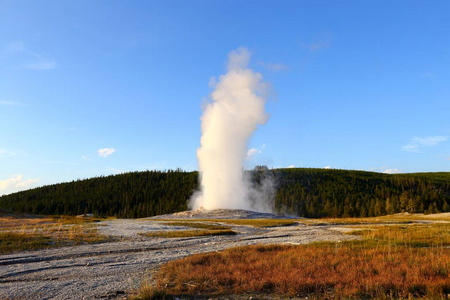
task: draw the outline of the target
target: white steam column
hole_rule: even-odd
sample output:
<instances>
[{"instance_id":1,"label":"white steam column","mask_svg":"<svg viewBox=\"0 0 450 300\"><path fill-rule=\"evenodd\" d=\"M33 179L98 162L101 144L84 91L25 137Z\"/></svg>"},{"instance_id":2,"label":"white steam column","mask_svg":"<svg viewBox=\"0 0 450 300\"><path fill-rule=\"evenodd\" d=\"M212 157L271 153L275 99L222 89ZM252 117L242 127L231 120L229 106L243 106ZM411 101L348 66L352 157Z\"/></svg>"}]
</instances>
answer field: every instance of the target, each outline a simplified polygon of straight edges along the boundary
<instances>
[{"instance_id":1,"label":"white steam column","mask_svg":"<svg viewBox=\"0 0 450 300\"><path fill-rule=\"evenodd\" d=\"M242 47L229 53L228 58L227 73L219 78L211 95L211 102L206 105L201 120L201 128L202 132L201 145L197 152L200 177L200 190L194 194L190 201L190 209L196 209L203 208L208 210L220 208L231 209L245 209L261 211L266 210L257 207L250 200L250 195L254 193L244 175L244 163L248 149L248 140L256 129L267 122L268 116L265 111L265 85L262 81L262 76L249 69L250 52Z\"/></svg>"}]
</instances>

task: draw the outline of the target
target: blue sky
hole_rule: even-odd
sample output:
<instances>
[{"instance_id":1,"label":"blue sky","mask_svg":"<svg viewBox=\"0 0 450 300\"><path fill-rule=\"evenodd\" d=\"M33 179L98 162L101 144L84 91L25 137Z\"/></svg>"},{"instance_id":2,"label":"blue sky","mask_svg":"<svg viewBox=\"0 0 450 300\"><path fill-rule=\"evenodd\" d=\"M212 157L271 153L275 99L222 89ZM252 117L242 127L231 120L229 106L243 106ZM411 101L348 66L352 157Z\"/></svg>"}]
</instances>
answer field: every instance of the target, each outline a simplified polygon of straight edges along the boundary
<instances>
[{"instance_id":1,"label":"blue sky","mask_svg":"<svg viewBox=\"0 0 450 300\"><path fill-rule=\"evenodd\" d=\"M248 169L260 163L273 167L302 167L352 169L382 172L413 172L450 171L450 2L446 1L87 1L32 1L2 0L0 8L0 195L36 186L138 170L179 168L197 170L196 150L199 146L201 106L211 91L208 84L211 77L223 74L228 53L242 45L252 52L250 68L260 73L273 87L273 96L266 106L271 116L267 124L260 127L249 142L252 155L247 162Z\"/></svg>"}]
</instances>

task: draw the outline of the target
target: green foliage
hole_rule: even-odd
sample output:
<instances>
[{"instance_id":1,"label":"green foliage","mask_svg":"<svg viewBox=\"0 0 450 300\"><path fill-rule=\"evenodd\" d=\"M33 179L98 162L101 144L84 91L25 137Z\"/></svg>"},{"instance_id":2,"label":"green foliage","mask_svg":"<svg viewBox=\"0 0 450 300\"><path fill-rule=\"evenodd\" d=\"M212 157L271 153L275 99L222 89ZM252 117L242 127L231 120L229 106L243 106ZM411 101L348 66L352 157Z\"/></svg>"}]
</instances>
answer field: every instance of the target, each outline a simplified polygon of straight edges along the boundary
<instances>
[{"instance_id":1,"label":"green foliage","mask_svg":"<svg viewBox=\"0 0 450 300\"><path fill-rule=\"evenodd\" d=\"M432 173L400 174L393 175L370 172L341 170L309 169L278 169L270 170L264 167L258 167L251 173L253 182L257 184L270 177L276 184L275 207L278 213L295 215L305 217L369 217L404 212L438 213L450 211L450 172ZM113 176L94 178L47 186L0 197L0 208L7 210L49 215L77 215L87 213L92 213L97 216L111 216L131 218L152 216L187 210L187 201L198 186L198 172L168 171L152 171L127 173Z\"/></svg>"},{"instance_id":2,"label":"green foliage","mask_svg":"<svg viewBox=\"0 0 450 300\"><path fill-rule=\"evenodd\" d=\"M391 175L372 172L340 170L312 169L277 169L271 171L277 179L277 190L275 206L279 213L292 214L305 217L370 217L403 212L419 213L436 213L449 211L450 197L450 172L432 173L402 174Z\"/></svg>"},{"instance_id":3,"label":"green foliage","mask_svg":"<svg viewBox=\"0 0 450 300\"><path fill-rule=\"evenodd\" d=\"M96 216L112 216L130 218L145 217L187 210L187 200L197 187L197 172L170 171L157 171L135 172L105 177L100 177L47 186L0 197L0 207L7 210L46 215L76 215L92 213Z\"/></svg>"}]
</instances>

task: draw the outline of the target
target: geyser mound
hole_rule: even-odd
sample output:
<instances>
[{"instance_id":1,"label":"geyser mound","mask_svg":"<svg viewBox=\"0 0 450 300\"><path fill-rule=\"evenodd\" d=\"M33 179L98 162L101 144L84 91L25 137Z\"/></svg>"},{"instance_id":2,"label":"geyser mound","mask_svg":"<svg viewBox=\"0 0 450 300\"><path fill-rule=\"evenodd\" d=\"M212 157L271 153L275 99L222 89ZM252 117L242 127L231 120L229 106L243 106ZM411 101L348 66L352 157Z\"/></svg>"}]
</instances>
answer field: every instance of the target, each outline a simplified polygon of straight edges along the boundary
<instances>
[{"instance_id":1,"label":"geyser mound","mask_svg":"<svg viewBox=\"0 0 450 300\"><path fill-rule=\"evenodd\" d=\"M256 129L267 122L268 116L265 111L266 93L266 85L262 80L262 76L249 69L250 53L246 48L239 48L228 55L227 73L219 77L210 96L210 102L205 106L201 120L201 128L202 132L201 145L197 152L199 168L200 190L194 194L189 203L189 207L195 210L201 208L209 210L218 208L252 210L260 212L273 212L273 184L267 180L262 181L260 186L253 185L244 171L244 164L248 149L248 140Z\"/></svg>"},{"instance_id":2,"label":"geyser mound","mask_svg":"<svg viewBox=\"0 0 450 300\"><path fill-rule=\"evenodd\" d=\"M255 211L236 209L214 209L210 210L202 209L193 210L180 212L172 214L163 215L152 217L158 219L158 218L165 219L205 219L209 220L214 219L280 219L293 218L295 217L282 216L269 213L255 212Z\"/></svg>"}]
</instances>

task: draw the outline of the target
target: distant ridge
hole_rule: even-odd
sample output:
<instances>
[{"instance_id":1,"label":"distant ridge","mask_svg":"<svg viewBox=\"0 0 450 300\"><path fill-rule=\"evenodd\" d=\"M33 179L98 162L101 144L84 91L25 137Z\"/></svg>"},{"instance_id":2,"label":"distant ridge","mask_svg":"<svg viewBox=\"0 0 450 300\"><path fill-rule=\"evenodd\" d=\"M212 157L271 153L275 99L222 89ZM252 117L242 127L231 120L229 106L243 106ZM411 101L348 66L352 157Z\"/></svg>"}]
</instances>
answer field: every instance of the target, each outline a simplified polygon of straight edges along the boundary
<instances>
[{"instance_id":1,"label":"distant ridge","mask_svg":"<svg viewBox=\"0 0 450 300\"><path fill-rule=\"evenodd\" d=\"M276 188L275 205L276 213L304 217L343 217L376 216L404 212L429 213L450 212L450 172L398 174L393 175L371 172L346 170L295 168L270 170L263 167L259 167L250 173L254 182L259 182L265 178L273 179ZM86 213L92 213L97 216L113 216L129 218L148 217L157 215L170 214L187 210L187 200L198 187L198 172L170 171L154 171L136 172L69 182L41 187L0 197L0 208L9 211L48 215L78 215Z\"/></svg>"}]
</instances>

